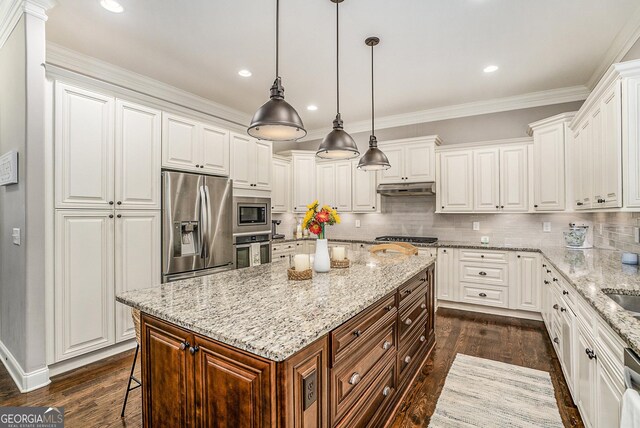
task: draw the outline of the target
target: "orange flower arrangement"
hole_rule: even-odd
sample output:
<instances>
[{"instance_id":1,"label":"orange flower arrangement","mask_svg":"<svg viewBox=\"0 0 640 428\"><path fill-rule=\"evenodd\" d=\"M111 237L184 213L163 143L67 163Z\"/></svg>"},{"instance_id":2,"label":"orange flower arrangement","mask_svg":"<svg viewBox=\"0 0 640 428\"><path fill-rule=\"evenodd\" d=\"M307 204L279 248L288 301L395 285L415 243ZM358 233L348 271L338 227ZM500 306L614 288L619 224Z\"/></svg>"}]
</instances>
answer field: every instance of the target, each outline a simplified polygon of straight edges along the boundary
<instances>
[{"instance_id":1,"label":"orange flower arrangement","mask_svg":"<svg viewBox=\"0 0 640 428\"><path fill-rule=\"evenodd\" d=\"M317 200L307 206L308 210L304 218L302 225L303 228L318 236L319 239L325 239L325 225L331 225L338 224L342 221L336 210L325 204L321 209Z\"/></svg>"}]
</instances>

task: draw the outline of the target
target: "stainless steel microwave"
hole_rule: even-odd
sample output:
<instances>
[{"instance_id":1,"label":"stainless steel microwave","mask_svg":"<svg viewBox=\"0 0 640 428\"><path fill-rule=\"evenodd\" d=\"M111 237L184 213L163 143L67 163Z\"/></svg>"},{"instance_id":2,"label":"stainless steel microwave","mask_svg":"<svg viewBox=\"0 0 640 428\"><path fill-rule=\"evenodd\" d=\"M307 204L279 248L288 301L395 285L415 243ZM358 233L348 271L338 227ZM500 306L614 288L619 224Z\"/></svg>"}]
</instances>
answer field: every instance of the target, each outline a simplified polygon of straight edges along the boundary
<instances>
[{"instance_id":1,"label":"stainless steel microwave","mask_svg":"<svg viewBox=\"0 0 640 428\"><path fill-rule=\"evenodd\" d=\"M261 232L270 233L271 229L271 198L242 197L233 197L234 220L234 234L240 234Z\"/></svg>"}]
</instances>

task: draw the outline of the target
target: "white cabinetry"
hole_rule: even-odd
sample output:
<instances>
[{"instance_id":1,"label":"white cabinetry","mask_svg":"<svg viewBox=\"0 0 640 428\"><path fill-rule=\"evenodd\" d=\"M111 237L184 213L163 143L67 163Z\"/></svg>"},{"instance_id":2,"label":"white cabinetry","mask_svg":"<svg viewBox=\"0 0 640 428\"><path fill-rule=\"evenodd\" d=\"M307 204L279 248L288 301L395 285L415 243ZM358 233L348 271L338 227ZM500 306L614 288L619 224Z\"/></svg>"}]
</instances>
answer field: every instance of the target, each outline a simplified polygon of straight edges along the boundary
<instances>
[{"instance_id":1,"label":"white cabinetry","mask_svg":"<svg viewBox=\"0 0 640 428\"><path fill-rule=\"evenodd\" d=\"M516 252L516 280L514 286L514 291L515 300L512 305L515 309L531 311L541 311L541 305L540 255L536 253Z\"/></svg>"},{"instance_id":2,"label":"white cabinetry","mask_svg":"<svg viewBox=\"0 0 640 428\"><path fill-rule=\"evenodd\" d=\"M272 190L271 194L272 212L275 213L284 213L290 211L291 178L291 161L286 158L273 156L272 175Z\"/></svg>"},{"instance_id":3,"label":"white cabinetry","mask_svg":"<svg viewBox=\"0 0 640 428\"><path fill-rule=\"evenodd\" d=\"M230 164L230 135L229 131L191 119L168 113L163 113L162 138L162 166L171 169L225 176L229 176Z\"/></svg>"},{"instance_id":4,"label":"white cabinetry","mask_svg":"<svg viewBox=\"0 0 640 428\"><path fill-rule=\"evenodd\" d=\"M317 199L316 178L316 169L315 152L299 151L290 151L282 154L291 156L292 170L292 201L293 211L299 213L303 213L307 211L307 205Z\"/></svg>"},{"instance_id":5,"label":"white cabinetry","mask_svg":"<svg viewBox=\"0 0 640 428\"><path fill-rule=\"evenodd\" d=\"M529 210L528 189L528 165L527 146L511 146L500 149L500 210L506 212L525 212Z\"/></svg>"},{"instance_id":6,"label":"white cabinetry","mask_svg":"<svg viewBox=\"0 0 640 428\"><path fill-rule=\"evenodd\" d=\"M594 389L597 368L595 359L588 354L586 350L595 351L594 340L585 332L580 324L578 324L578 331L576 343L577 352L576 391L576 404L580 412L585 427L590 428L595 428L595 412L596 408L595 403L596 399L595 388Z\"/></svg>"},{"instance_id":7,"label":"white cabinetry","mask_svg":"<svg viewBox=\"0 0 640 428\"><path fill-rule=\"evenodd\" d=\"M496 148L490 148L486 149L473 150L473 156L474 164L473 168L474 174L474 211L478 212L487 211L494 212L500 209L500 150Z\"/></svg>"},{"instance_id":8,"label":"white cabinetry","mask_svg":"<svg viewBox=\"0 0 640 428\"><path fill-rule=\"evenodd\" d=\"M342 212L347 212L352 210L352 161L343 161L339 162L321 162L317 164L317 198L321 205L328 205Z\"/></svg>"},{"instance_id":9,"label":"white cabinetry","mask_svg":"<svg viewBox=\"0 0 640 428\"><path fill-rule=\"evenodd\" d=\"M473 153L469 150L455 151L442 152L437 155L439 168L439 174L437 180L438 192L436 192L437 204L440 209L436 212L470 212L474 210L473 199L473 181L474 177L473 164Z\"/></svg>"},{"instance_id":10,"label":"white cabinetry","mask_svg":"<svg viewBox=\"0 0 640 428\"><path fill-rule=\"evenodd\" d=\"M458 265L458 251L455 249L439 248L437 252L436 279L436 296L438 300L455 301L457 300L457 295L458 283L457 279Z\"/></svg>"},{"instance_id":11,"label":"white cabinetry","mask_svg":"<svg viewBox=\"0 0 640 428\"><path fill-rule=\"evenodd\" d=\"M234 188L241 188L257 190L271 190L272 164L272 143L268 141L257 140L243 134L231 133L231 176Z\"/></svg>"},{"instance_id":12,"label":"white cabinetry","mask_svg":"<svg viewBox=\"0 0 640 428\"><path fill-rule=\"evenodd\" d=\"M615 82L605 93L600 104L600 110L601 120L600 124L601 142L599 149L595 152L597 157L594 158L594 170L595 174L594 185L594 200L596 204L605 208L622 207L622 163L621 111L620 82Z\"/></svg>"},{"instance_id":13,"label":"white cabinetry","mask_svg":"<svg viewBox=\"0 0 640 428\"><path fill-rule=\"evenodd\" d=\"M640 76L626 78L623 81L623 89L622 93L625 94L622 102L623 108L623 119L624 125L622 129L623 133L623 170L627 172L623 175L624 191L624 206L628 208L635 209L640 208L640 124L637 118L640 117Z\"/></svg>"},{"instance_id":14,"label":"white cabinetry","mask_svg":"<svg viewBox=\"0 0 640 428\"><path fill-rule=\"evenodd\" d=\"M359 213L374 212L377 210L378 202L378 198L376 188L376 172L357 170L358 160L352 161L352 210Z\"/></svg>"},{"instance_id":15,"label":"white cabinetry","mask_svg":"<svg viewBox=\"0 0 640 428\"><path fill-rule=\"evenodd\" d=\"M435 147L441 144L441 140L436 136L424 137L391 141L380 143L380 148L384 151L388 158L392 168L381 172L380 184L427 182L435 181Z\"/></svg>"}]
</instances>

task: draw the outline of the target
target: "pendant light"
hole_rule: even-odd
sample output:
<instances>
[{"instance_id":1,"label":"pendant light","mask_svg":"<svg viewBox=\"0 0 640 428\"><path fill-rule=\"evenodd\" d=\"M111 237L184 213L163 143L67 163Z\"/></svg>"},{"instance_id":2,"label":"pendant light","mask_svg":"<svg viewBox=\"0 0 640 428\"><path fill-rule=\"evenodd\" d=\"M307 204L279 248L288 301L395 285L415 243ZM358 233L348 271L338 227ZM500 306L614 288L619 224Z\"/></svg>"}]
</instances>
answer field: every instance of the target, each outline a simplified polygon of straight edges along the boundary
<instances>
[{"instance_id":1,"label":"pendant light","mask_svg":"<svg viewBox=\"0 0 640 428\"><path fill-rule=\"evenodd\" d=\"M333 125L333 130L324 138L317 151L316 156L325 159L350 159L359 156L359 151L355 142L351 136L343 130L343 123L340 112L339 87L339 4L344 0L329 0L336 4L336 107L337 113Z\"/></svg>"},{"instance_id":2,"label":"pendant light","mask_svg":"<svg viewBox=\"0 0 640 428\"><path fill-rule=\"evenodd\" d=\"M275 80L270 90L270 99L257 110L253 117L250 125L247 131L249 135L257 139L275 141L286 141L297 140L304 137L307 133L300 117L296 110L288 103L284 99L284 91L279 74L279 0L276 0L276 55Z\"/></svg>"},{"instance_id":3,"label":"pendant light","mask_svg":"<svg viewBox=\"0 0 640 428\"><path fill-rule=\"evenodd\" d=\"M386 156L377 146L377 140L375 136L375 125L374 120L375 116L374 105L374 72L373 51L373 47L379 43L379 38L375 37L370 37L365 40L365 44L371 47L371 85L372 95L371 99L372 127L369 143L369 148L362 158L360 160L357 168L366 171L388 170L391 166Z\"/></svg>"}]
</instances>

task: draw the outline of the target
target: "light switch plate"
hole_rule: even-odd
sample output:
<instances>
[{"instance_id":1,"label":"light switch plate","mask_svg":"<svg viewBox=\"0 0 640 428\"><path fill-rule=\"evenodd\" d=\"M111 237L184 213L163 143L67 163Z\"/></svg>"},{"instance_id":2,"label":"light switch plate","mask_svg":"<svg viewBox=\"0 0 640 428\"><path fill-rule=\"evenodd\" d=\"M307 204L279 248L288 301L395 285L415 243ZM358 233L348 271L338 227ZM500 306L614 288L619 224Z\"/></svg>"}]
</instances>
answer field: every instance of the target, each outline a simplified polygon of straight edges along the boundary
<instances>
[{"instance_id":1,"label":"light switch plate","mask_svg":"<svg viewBox=\"0 0 640 428\"><path fill-rule=\"evenodd\" d=\"M12 232L13 244L18 246L21 245L21 230L18 228L13 228Z\"/></svg>"},{"instance_id":2,"label":"light switch plate","mask_svg":"<svg viewBox=\"0 0 640 428\"><path fill-rule=\"evenodd\" d=\"M480 229L480 223L478 221L474 221L472 224L472 227L474 231L479 231Z\"/></svg>"},{"instance_id":3,"label":"light switch plate","mask_svg":"<svg viewBox=\"0 0 640 428\"><path fill-rule=\"evenodd\" d=\"M356 221L355 219L355 226L356 228L360 228L361 226L361 221L357 219Z\"/></svg>"},{"instance_id":4,"label":"light switch plate","mask_svg":"<svg viewBox=\"0 0 640 428\"><path fill-rule=\"evenodd\" d=\"M551 232L551 222L543 222L543 232Z\"/></svg>"}]
</instances>

